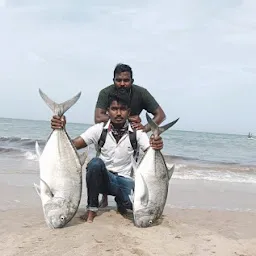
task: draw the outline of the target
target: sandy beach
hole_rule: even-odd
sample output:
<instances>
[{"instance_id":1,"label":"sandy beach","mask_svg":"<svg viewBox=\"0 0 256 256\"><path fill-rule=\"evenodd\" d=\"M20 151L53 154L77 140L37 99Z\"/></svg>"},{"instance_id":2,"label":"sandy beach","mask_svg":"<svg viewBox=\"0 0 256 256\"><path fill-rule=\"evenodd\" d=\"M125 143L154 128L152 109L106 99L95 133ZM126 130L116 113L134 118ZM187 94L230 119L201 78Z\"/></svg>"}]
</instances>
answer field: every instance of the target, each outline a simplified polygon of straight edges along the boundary
<instances>
[{"instance_id":1,"label":"sandy beach","mask_svg":"<svg viewBox=\"0 0 256 256\"><path fill-rule=\"evenodd\" d=\"M256 219L256 215L251 213L243 213L191 210L182 210L172 209L168 214L164 215L160 225L145 229L139 229L133 226L131 220L124 218L113 209L108 210L100 213L93 224L86 223L80 220L79 215L83 213L81 208L77 215L67 227L57 230L52 230L46 227L41 209L23 209L4 211L0 213L1 218L0 231L1 229L0 253L5 256L14 255L131 255L178 255L182 256L195 255L230 255L251 256L255 255L256 243L256 233L254 224Z\"/></svg>"},{"instance_id":2,"label":"sandy beach","mask_svg":"<svg viewBox=\"0 0 256 256\"><path fill-rule=\"evenodd\" d=\"M175 255L186 256L191 255L256 256L256 231L255 227L256 217L256 212L200 209L179 209L169 205L172 197L168 195L168 202L163 217L156 226L145 229L141 229L134 226L130 215L125 218L116 212L116 209L110 198L110 206L100 211L93 224L82 221L79 217L85 212L86 196L84 192L77 216L63 229L52 230L47 227L45 223L39 198L32 186L32 180L37 181L37 174L1 173L1 184L0 189L1 193L0 206L0 255L8 256L13 255L103 255ZM182 184L176 184L171 180L170 193L182 194L187 190L191 195L193 190L192 184L189 189L182 189ZM221 198L220 193L215 196ZM177 199L182 201L182 196ZM205 191L206 197L210 197ZM192 195L189 199L194 200Z\"/></svg>"}]
</instances>

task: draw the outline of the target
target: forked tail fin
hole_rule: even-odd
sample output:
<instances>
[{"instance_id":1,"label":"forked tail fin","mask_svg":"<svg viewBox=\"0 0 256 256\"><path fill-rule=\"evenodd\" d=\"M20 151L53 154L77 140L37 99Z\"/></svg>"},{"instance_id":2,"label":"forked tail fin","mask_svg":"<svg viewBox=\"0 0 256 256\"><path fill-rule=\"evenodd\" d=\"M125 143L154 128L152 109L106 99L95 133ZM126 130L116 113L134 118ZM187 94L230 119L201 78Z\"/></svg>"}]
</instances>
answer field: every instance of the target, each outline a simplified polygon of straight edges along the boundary
<instances>
[{"instance_id":1,"label":"forked tail fin","mask_svg":"<svg viewBox=\"0 0 256 256\"><path fill-rule=\"evenodd\" d=\"M41 89L39 89L39 93L42 98L49 107L53 112L56 115L61 116L71 107L77 102L81 95L81 92L80 92L75 96L72 98L71 99L59 104L50 99L46 94L41 91Z\"/></svg>"},{"instance_id":2,"label":"forked tail fin","mask_svg":"<svg viewBox=\"0 0 256 256\"><path fill-rule=\"evenodd\" d=\"M163 126L159 127L150 117L146 112L146 118L151 129L154 135L155 136L157 137L158 136L162 133L164 132L174 125L179 119L179 118Z\"/></svg>"}]
</instances>

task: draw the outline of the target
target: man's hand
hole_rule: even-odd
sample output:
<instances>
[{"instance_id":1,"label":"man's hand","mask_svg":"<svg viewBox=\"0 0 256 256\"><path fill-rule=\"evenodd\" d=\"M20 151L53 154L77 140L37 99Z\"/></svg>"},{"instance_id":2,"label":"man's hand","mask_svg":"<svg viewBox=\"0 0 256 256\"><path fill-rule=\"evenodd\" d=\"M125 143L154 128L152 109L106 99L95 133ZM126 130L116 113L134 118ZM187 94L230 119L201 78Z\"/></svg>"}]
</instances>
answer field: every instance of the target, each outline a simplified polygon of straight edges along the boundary
<instances>
[{"instance_id":1,"label":"man's hand","mask_svg":"<svg viewBox=\"0 0 256 256\"><path fill-rule=\"evenodd\" d=\"M141 118L137 115L133 116L131 116L128 118L131 124L132 128L139 130L144 130L144 127L141 123Z\"/></svg>"},{"instance_id":2,"label":"man's hand","mask_svg":"<svg viewBox=\"0 0 256 256\"><path fill-rule=\"evenodd\" d=\"M137 130L144 130L145 127L140 123L131 123L132 128L136 129Z\"/></svg>"},{"instance_id":3,"label":"man's hand","mask_svg":"<svg viewBox=\"0 0 256 256\"><path fill-rule=\"evenodd\" d=\"M135 115L133 116L129 116L129 118L128 118L131 123L141 123L141 117L140 119L139 115Z\"/></svg>"},{"instance_id":4,"label":"man's hand","mask_svg":"<svg viewBox=\"0 0 256 256\"><path fill-rule=\"evenodd\" d=\"M64 128L66 124L66 120L65 116L60 117L56 115L52 117L51 122L51 128L54 129L59 129Z\"/></svg>"},{"instance_id":5,"label":"man's hand","mask_svg":"<svg viewBox=\"0 0 256 256\"><path fill-rule=\"evenodd\" d=\"M153 134L152 136L151 134L150 141L150 145L153 149L157 150L161 150L163 147L163 142L161 137L159 135L156 139Z\"/></svg>"}]
</instances>

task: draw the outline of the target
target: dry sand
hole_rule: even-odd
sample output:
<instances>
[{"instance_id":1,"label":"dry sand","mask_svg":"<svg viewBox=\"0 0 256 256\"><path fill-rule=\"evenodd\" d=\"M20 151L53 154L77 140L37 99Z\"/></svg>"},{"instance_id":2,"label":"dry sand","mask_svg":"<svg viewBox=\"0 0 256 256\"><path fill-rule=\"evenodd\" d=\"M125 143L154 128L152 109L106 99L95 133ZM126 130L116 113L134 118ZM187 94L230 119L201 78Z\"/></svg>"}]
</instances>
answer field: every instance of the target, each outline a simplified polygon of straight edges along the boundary
<instances>
[{"instance_id":1,"label":"dry sand","mask_svg":"<svg viewBox=\"0 0 256 256\"><path fill-rule=\"evenodd\" d=\"M87 223L78 218L85 212L86 195L83 194L79 210L76 216L65 228L54 230L49 229L45 223L40 200L32 186L33 182L38 180L38 174L10 173L0 174L0 256L43 255L52 256L63 255L67 256L86 255L112 255L157 255L188 256L192 255L207 256L215 255L222 256L256 256L256 212L248 212L186 209L184 210L166 206L163 218L157 226L144 229L138 228L134 226L130 215L128 219L116 213L114 206L101 210L93 223ZM245 208L252 208L255 201L255 189L254 185L220 184L196 181L192 182L172 180L168 202L185 204L199 202L206 206L207 199L209 205L237 206L241 205Z\"/></svg>"},{"instance_id":2,"label":"dry sand","mask_svg":"<svg viewBox=\"0 0 256 256\"><path fill-rule=\"evenodd\" d=\"M115 208L110 207L101 211L92 224L84 222L79 218L85 209L80 209L76 216L65 228L54 230L49 229L45 224L41 208L32 209L28 208L12 209L0 212L0 256L19 255L63 255L67 256L82 255L151 255L174 255L186 256L190 255L251 256L256 256L256 231L255 227L256 219L256 213L195 210L167 209L159 225L144 229L136 228L129 217L126 218L116 213Z\"/></svg>"}]
</instances>

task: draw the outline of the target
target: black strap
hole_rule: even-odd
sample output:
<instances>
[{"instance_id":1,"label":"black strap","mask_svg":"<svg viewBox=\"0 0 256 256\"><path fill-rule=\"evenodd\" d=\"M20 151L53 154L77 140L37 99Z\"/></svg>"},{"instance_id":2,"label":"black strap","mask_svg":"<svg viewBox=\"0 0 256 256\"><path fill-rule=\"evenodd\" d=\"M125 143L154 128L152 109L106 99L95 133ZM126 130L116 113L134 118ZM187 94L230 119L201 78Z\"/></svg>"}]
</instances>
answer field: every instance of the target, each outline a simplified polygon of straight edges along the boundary
<instances>
[{"instance_id":1,"label":"black strap","mask_svg":"<svg viewBox=\"0 0 256 256\"><path fill-rule=\"evenodd\" d=\"M135 158L138 150L137 146L138 148L137 144L136 129L133 129L133 132L130 132L129 130L129 136L130 142L134 151L133 155Z\"/></svg>"},{"instance_id":2,"label":"black strap","mask_svg":"<svg viewBox=\"0 0 256 256\"><path fill-rule=\"evenodd\" d=\"M103 129L100 137L98 141L98 147L96 156L98 157L100 155L102 147L103 147L105 143L108 130L109 129Z\"/></svg>"},{"instance_id":3,"label":"black strap","mask_svg":"<svg viewBox=\"0 0 256 256\"><path fill-rule=\"evenodd\" d=\"M133 132L129 131L129 136L130 142L134 151L133 156L134 156L136 161L137 161L139 151L138 149L136 133L136 129L133 129ZM103 147L105 143L108 130L109 129L103 129L99 140L98 139L98 144L97 157L100 155L102 147Z\"/></svg>"}]
</instances>

